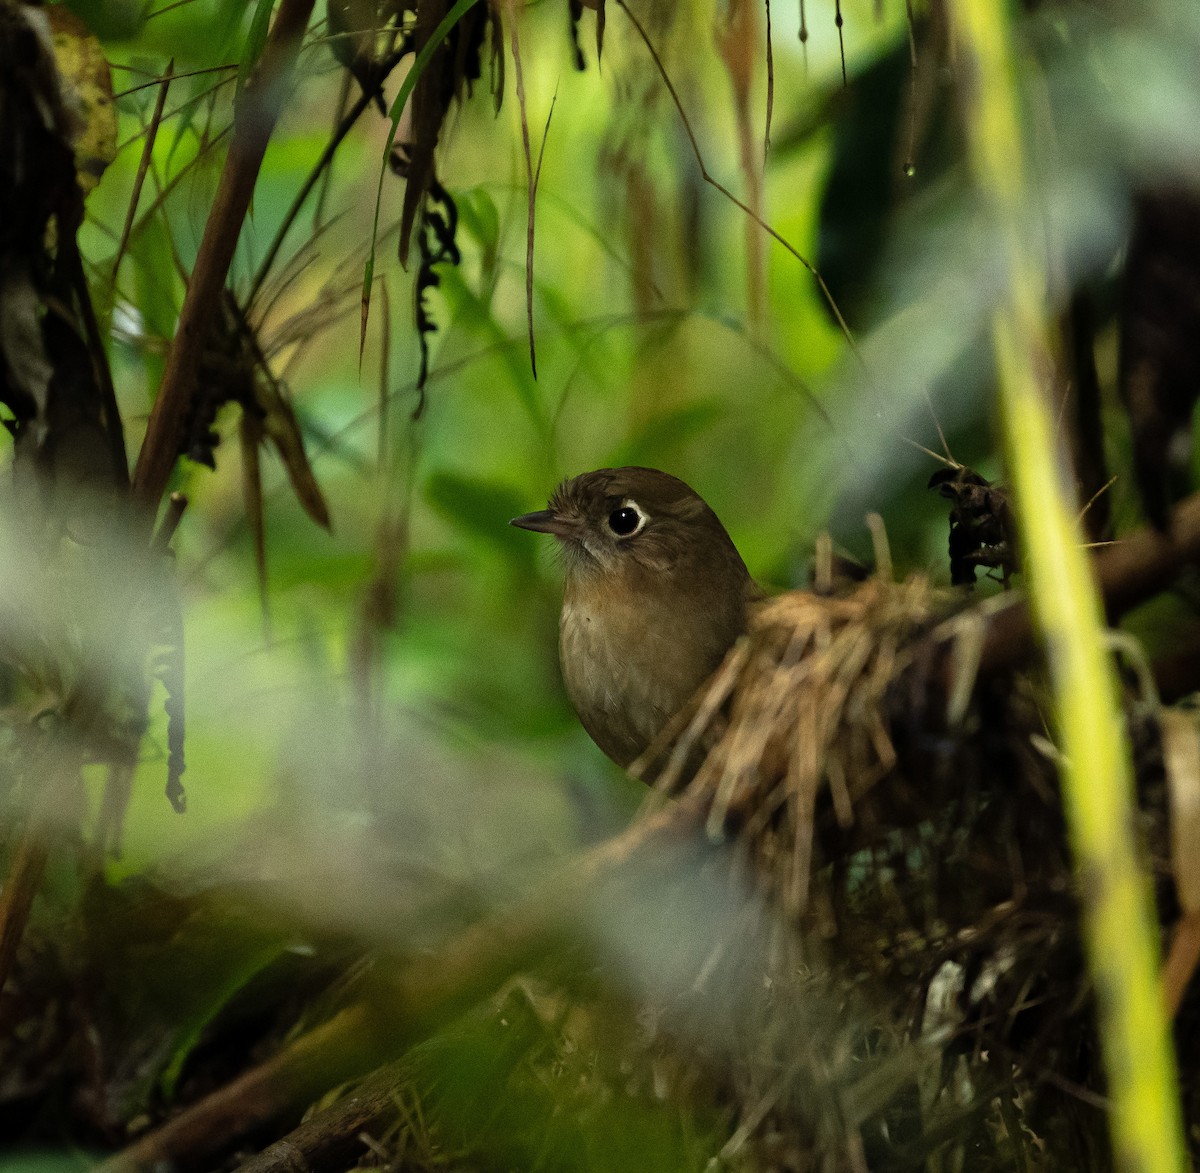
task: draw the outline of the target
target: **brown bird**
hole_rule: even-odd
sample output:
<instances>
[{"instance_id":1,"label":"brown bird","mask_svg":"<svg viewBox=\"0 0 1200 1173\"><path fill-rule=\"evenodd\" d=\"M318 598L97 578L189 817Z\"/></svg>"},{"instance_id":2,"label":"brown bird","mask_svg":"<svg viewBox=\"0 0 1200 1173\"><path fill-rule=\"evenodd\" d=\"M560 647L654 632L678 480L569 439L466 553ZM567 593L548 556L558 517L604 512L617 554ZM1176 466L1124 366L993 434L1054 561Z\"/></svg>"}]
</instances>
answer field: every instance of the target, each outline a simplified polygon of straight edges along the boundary
<instances>
[{"instance_id":1,"label":"brown bird","mask_svg":"<svg viewBox=\"0 0 1200 1173\"><path fill-rule=\"evenodd\" d=\"M513 519L513 526L555 535L565 556L566 578L560 624L560 660L567 693L584 728L604 753L625 768L639 755L715 669L746 625L748 603L762 596L725 528L705 501L681 480L653 468L627 467L588 472L560 484L549 501L549 508Z\"/></svg>"}]
</instances>

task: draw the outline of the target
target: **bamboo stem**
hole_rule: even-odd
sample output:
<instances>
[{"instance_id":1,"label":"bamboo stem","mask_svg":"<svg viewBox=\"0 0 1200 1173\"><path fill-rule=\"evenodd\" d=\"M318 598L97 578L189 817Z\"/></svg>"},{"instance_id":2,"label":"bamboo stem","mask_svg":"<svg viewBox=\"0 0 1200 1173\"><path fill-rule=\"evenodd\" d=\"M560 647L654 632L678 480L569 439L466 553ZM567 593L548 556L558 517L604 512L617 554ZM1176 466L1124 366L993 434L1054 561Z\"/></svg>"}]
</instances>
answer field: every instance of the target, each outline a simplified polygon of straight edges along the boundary
<instances>
[{"instance_id":1,"label":"bamboo stem","mask_svg":"<svg viewBox=\"0 0 1200 1173\"><path fill-rule=\"evenodd\" d=\"M1114 675L1106 652L1104 614L1068 488L1071 483L1057 442L1050 398L1053 370L1047 338L1044 265L1030 242L1045 238L1030 229L1018 108L1019 89L1006 5L997 0L952 0L949 5L959 45L959 65L970 160L980 198L998 237L1007 280L994 309L992 327L1001 416L1021 530L1027 550L1027 578L1034 618L1046 648L1063 754L1062 778L1065 808L1079 883L1089 963L1094 982L1112 1108L1110 1121L1117 1167L1152 1173L1180 1173L1186 1167L1173 1052L1160 988L1158 946L1147 879L1139 868L1130 764Z\"/></svg>"}]
</instances>

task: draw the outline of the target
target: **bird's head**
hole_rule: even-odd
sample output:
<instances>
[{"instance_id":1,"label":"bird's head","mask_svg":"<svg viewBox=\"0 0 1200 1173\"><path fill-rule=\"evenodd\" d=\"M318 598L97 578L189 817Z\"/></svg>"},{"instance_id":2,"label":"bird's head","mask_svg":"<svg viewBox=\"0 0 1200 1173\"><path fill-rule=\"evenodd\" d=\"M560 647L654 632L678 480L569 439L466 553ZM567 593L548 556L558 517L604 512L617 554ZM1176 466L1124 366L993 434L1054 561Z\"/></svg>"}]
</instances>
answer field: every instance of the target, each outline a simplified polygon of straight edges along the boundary
<instances>
[{"instance_id":1,"label":"bird's head","mask_svg":"<svg viewBox=\"0 0 1200 1173\"><path fill-rule=\"evenodd\" d=\"M723 525L703 499L681 480L658 470L639 467L594 470L565 481L553 493L547 509L514 518L510 524L525 529L552 534L558 539L565 557L568 576L586 580L598 577L658 575L674 579L683 574L733 583L740 592L749 574Z\"/></svg>"}]
</instances>

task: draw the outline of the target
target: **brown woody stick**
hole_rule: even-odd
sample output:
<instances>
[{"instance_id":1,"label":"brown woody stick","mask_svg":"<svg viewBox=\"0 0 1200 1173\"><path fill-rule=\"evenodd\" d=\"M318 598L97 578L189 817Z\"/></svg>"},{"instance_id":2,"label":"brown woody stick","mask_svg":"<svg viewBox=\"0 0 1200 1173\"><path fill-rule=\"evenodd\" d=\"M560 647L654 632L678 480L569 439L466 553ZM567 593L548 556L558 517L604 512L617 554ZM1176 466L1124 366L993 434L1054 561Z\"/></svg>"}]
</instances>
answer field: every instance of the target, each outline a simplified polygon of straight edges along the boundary
<instances>
[{"instance_id":1,"label":"brown woody stick","mask_svg":"<svg viewBox=\"0 0 1200 1173\"><path fill-rule=\"evenodd\" d=\"M361 1137L387 1125L397 1114L397 1087L402 1083L404 1074L403 1063L387 1065L350 1094L303 1123L286 1136L238 1167L236 1173L294 1173L298 1167L309 1171L353 1168L358 1159L368 1155Z\"/></svg>"},{"instance_id":2,"label":"brown woody stick","mask_svg":"<svg viewBox=\"0 0 1200 1173\"><path fill-rule=\"evenodd\" d=\"M1170 533L1163 534L1151 528L1142 529L1104 549L1096 558L1095 571L1110 622L1165 589L1186 565L1200 560L1200 496L1200 492L1187 498L1176 508ZM1035 648L1033 620L1027 603L1022 602L996 613L988 622L980 666L981 673L997 672L1014 667L1031 656Z\"/></svg>"},{"instance_id":3,"label":"brown woody stick","mask_svg":"<svg viewBox=\"0 0 1200 1173\"><path fill-rule=\"evenodd\" d=\"M32 773L39 776L40 797L31 804L27 821L19 836L8 874L0 887L0 990L2 990L12 970L34 900L41 882L48 856L55 811L65 795L78 783L80 758L77 747L69 744L52 746L38 760ZM79 712L73 704L66 710L73 715Z\"/></svg>"},{"instance_id":4,"label":"brown woody stick","mask_svg":"<svg viewBox=\"0 0 1200 1173\"><path fill-rule=\"evenodd\" d=\"M1161 979L1162 989L1168 1012L1172 1018L1176 1016L1190 985L1193 976L1200 961L1200 915L1193 913L1185 913L1174 927L1171 943L1163 968Z\"/></svg>"},{"instance_id":5,"label":"brown woody stick","mask_svg":"<svg viewBox=\"0 0 1200 1173\"><path fill-rule=\"evenodd\" d=\"M177 456L187 414L196 387L197 371L263 159L315 0L282 0L256 70L245 86L236 111L232 141L181 310L176 332L167 356L166 367L138 459L133 481L134 497L152 513L166 487Z\"/></svg>"}]
</instances>

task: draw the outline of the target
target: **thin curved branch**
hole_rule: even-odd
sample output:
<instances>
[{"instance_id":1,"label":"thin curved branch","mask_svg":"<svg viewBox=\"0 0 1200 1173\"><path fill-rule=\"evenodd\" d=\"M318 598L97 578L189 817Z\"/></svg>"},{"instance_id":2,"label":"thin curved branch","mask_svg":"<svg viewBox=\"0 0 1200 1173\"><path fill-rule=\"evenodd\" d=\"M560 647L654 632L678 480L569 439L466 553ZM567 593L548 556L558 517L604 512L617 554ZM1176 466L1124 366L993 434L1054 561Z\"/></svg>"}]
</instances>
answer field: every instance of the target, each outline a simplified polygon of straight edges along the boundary
<instances>
[{"instance_id":1,"label":"thin curved branch","mask_svg":"<svg viewBox=\"0 0 1200 1173\"><path fill-rule=\"evenodd\" d=\"M1164 590L1185 567L1200 560L1200 497L1200 493L1187 497L1176 509L1169 534L1148 527L1105 547L1095 559L1095 573L1109 623L1114 622L1130 610ZM1034 623L1027 603L1023 600L994 614L987 620L979 671L985 674L1010 670L1031 657L1036 649Z\"/></svg>"}]
</instances>

